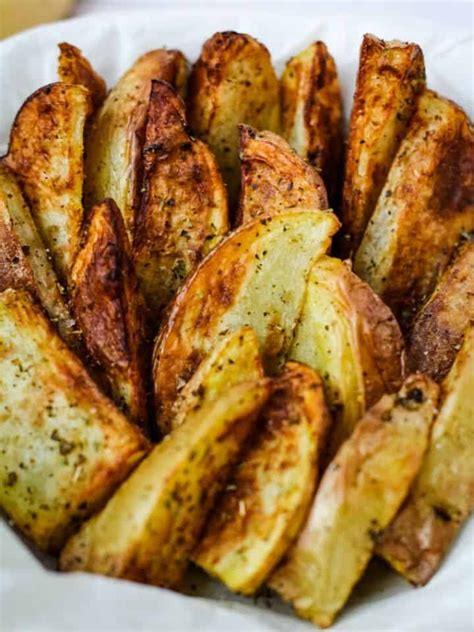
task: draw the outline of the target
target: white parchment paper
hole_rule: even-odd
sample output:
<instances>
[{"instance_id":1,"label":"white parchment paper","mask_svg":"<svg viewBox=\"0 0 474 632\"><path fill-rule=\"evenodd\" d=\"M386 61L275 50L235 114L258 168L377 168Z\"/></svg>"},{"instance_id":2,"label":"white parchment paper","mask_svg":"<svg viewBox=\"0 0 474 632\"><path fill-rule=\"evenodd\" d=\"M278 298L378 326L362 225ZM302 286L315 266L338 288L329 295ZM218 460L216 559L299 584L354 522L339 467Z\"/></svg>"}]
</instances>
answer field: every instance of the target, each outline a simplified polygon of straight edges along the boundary
<instances>
[{"instance_id":1,"label":"white parchment paper","mask_svg":"<svg viewBox=\"0 0 474 632\"><path fill-rule=\"evenodd\" d=\"M363 33L372 32L381 37L415 41L423 47L429 85L473 113L473 49L472 24L456 30L430 20L428 3L426 20L410 19L409 4L400 4L400 16L387 18L374 6L374 15L359 18L356 1L328 15L316 4L269 5L261 10L242 2L239 10L228 6L173 8L163 5L161 11L118 15L100 14L37 28L0 43L0 150L5 152L10 127L16 112L25 98L37 88L56 79L57 42L67 41L81 48L111 85L140 53L163 46L180 48L191 62L196 58L205 39L217 30L236 30L250 33L268 46L279 72L287 59L315 39L325 40L336 60L344 90L346 117L349 113L356 74L359 47ZM82 574L59 574L44 567L4 522L0 524L0 629L7 631L63 631L152 630L161 631L252 632L275 631L296 632L315 628L295 618L288 607L264 595L251 600L236 597L197 571L189 574L189 596L123 581ZM472 521L464 529L441 570L425 588L415 590L380 563L373 562L333 629L367 632L426 630L437 632L474 629L474 526Z\"/></svg>"}]
</instances>

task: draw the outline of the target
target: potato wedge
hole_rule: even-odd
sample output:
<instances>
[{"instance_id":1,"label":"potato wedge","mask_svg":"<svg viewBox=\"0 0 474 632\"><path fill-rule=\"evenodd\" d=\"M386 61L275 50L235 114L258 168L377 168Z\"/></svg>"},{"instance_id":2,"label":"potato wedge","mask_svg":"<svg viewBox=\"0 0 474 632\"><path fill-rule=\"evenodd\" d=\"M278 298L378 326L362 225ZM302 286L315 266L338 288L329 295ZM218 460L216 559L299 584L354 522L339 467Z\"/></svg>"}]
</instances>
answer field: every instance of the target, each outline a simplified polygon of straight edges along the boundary
<instances>
[{"instance_id":1,"label":"potato wedge","mask_svg":"<svg viewBox=\"0 0 474 632\"><path fill-rule=\"evenodd\" d=\"M280 112L279 83L271 62L270 54L266 47L249 35L232 32L215 33L203 46L200 57L194 65L190 77L188 87L188 108L190 124L195 133L207 142L216 156L228 187L231 204L237 203L240 176L238 124L242 123L251 125L258 129L278 132Z\"/></svg>"},{"instance_id":2,"label":"potato wedge","mask_svg":"<svg viewBox=\"0 0 474 632\"><path fill-rule=\"evenodd\" d=\"M373 553L377 534L387 526L395 515L420 467L429 439L429 433L437 403L438 391L437 385L420 374L408 377L399 394L385 395L360 421L353 434L342 446L323 476L307 523L285 561L270 579L269 584L286 601L290 601L299 615L322 627L329 626L350 595L352 589L363 573Z\"/></svg>"},{"instance_id":3,"label":"potato wedge","mask_svg":"<svg viewBox=\"0 0 474 632\"><path fill-rule=\"evenodd\" d=\"M142 456L147 448L147 442L136 427L132 425L98 389L78 359L69 351L40 310L25 291L6 289L0 296L0 478L0 506L19 529L42 550L55 553L81 521L99 508Z\"/></svg>"},{"instance_id":4,"label":"potato wedge","mask_svg":"<svg viewBox=\"0 0 474 632\"><path fill-rule=\"evenodd\" d=\"M86 139L86 178L84 187L86 207L89 208L107 198L112 198L121 210L129 236L133 236L133 229L140 196L141 178L142 145L152 79L164 79L182 91L186 82L187 63L181 52L174 50L157 49L142 55L118 82L108 95L101 108L94 119Z\"/></svg>"},{"instance_id":5,"label":"potato wedge","mask_svg":"<svg viewBox=\"0 0 474 632\"><path fill-rule=\"evenodd\" d=\"M69 271L79 246L81 225L83 217L82 195L83 183L83 134L85 122L91 110L91 102L88 90L82 86L59 83L54 83L39 89L25 101L17 115L11 131L8 153L4 160L15 173L22 187L43 240L50 251L56 271L63 283L67 281Z\"/></svg>"},{"instance_id":6,"label":"potato wedge","mask_svg":"<svg viewBox=\"0 0 474 632\"><path fill-rule=\"evenodd\" d=\"M424 585L433 576L463 523L474 509L474 462L472 456L472 447L474 443L474 400L472 395L474 371L474 329L472 325L465 336L463 345L447 377L442 384L440 410L433 426L431 441L420 471L409 495L397 517L383 534L377 546L376 552L387 560L398 572L415 585Z\"/></svg>"},{"instance_id":7,"label":"potato wedge","mask_svg":"<svg viewBox=\"0 0 474 632\"><path fill-rule=\"evenodd\" d=\"M58 64L58 76L60 81L64 83L81 85L85 87L89 90L91 96L94 112L101 106L107 95L107 89L106 84L103 78L95 72L90 63L83 55L80 49L70 44L63 42L58 45L59 49Z\"/></svg>"},{"instance_id":8,"label":"potato wedge","mask_svg":"<svg viewBox=\"0 0 474 632\"><path fill-rule=\"evenodd\" d=\"M425 70L422 49L415 44L381 40L372 35L365 35L361 46L359 68L350 125L343 194L342 214L341 249L344 256L351 256L356 252L385 182L394 157L406 132L408 123L415 110L417 97L425 85Z\"/></svg>"},{"instance_id":9,"label":"potato wedge","mask_svg":"<svg viewBox=\"0 0 474 632\"><path fill-rule=\"evenodd\" d=\"M455 257L440 279L432 296L416 317L407 339L407 363L410 370L422 372L438 382L445 378L462 343L464 333L470 322L474 322L474 241L467 241L460 248Z\"/></svg>"},{"instance_id":10,"label":"potato wedge","mask_svg":"<svg viewBox=\"0 0 474 632\"><path fill-rule=\"evenodd\" d=\"M144 300L140 292L131 259L131 250L121 213L113 200L108 199L92 208L89 215L82 246L71 270L71 300L74 313L84 338L86 348L90 356L103 372L115 401L126 413L130 419L142 426L146 425L147 412L144 349L145 332L144 313Z\"/></svg>"},{"instance_id":11,"label":"potato wedge","mask_svg":"<svg viewBox=\"0 0 474 632\"><path fill-rule=\"evenodd\" d=\"M201 258L210 250L229 229L226 189L220 175L216 160L209 149L203 142L192 137L187 126L184 103L170 85L162 81L152 81L144 150L144 181L142 201L136 224L134 243L134 259L141 287L151 311L152 318L156 323L162 309L169 303L176 291Z\"/></svg>"},{"instance_id":12,"label":"potato wedge","mask_svg":"<svg viewBox=\"0 0 474 632\"><path fill-rule=\"evenodd\" d=\"M313 370L297 363L291 362L286 365L282 374L273 380L269 400L262 411L258 429L245 449L231 475L228 485L213 510L202 539L193 555L193 561L210 574L216 576L232 590L244 594L253 594L274 568L298 533L307 515L317 485L319 458L329 423L329 413L326 407L321 379Z\"/></svg>"},{"instance_id":13,"label":"potato wedge","mask_svg":"<svg viewBox=\"0 0 474 632\"><path fill-rule=\"evenodd\" d=\"M99 514L83 525L79 533L71 538L62 553L60 563L62 570L83 570L168 587L177 587L182 579L191 553L196 544L216 495L225 483L230 468L237 458L240 447L252 428L255 419L268 394L266 380L238 385L223 393L221 397L191 411L185 421L152 450Z\"/></svg>"},{"instance_id":14,"label":"potato wedge","mask_svg":"<svg viewBox=\"0 0 474 632\"><path fill-rule=\"evenodd\" d=\"M312 261L327 250L338 223L334 215L323 211L288 213L248 223L232 234L210 253L180 291L170 311L168 320L155 344L153 363L154 388L158 425L162 415L166 420L181 387L189 381L199 364L209 353L221 333L247 325L255 328L265 368L271 372L279 368L288 349L302 304L307 274Z\"/></svg>"},{"instance_id":15,"label":"potato wedge","mask_svg":"<svg viewBox=\"0 0 474 632\"><path fill-rule=\"evenodd\" d=\"M355 259L354 269L383 299L392 309L404 328L408 327L416 312L433 290L439 275L448 262L461 234L474 230L474 198L472 181L474 170L474 131L465 113L453 103L428 90L419 99L416 112L392 165L386 182Z\"/></svg>"},{"instance_id":16,"label":"potato wedge","mask_svg":"<svg viewBox=\"0 0 474 632\"><path fill-rule=\"evenodd\" d=\"M217 341L211 352L201 363L191 378L179 392L178 396L172 407L169 420L162 415L160 419L160 427L163 433L175 428L183 423L190 411L202 402L204 397L208 402L218 397L227 389L243 382L259 380L264 377L257 336L251 327L242 327L237 330L225 333Z\"/></svg>"},{"instance_id":17,"label":"potato wedge","mask_svg":"<svg viewBox=\"0 0 474 632\"><path fill-rule=\"evenodd\" d=\"M323 181L316 171L296 154L283 139L276 134L267 131L259 132L247 125L239 125L240 135L240 154L242 174L239 208L237 223L245 223L266 215L272 215L293 210L328 209L328 203L326 191Z\"/></svg>"},{"instance_id":18,"label":"potato wedge","mask_svg":"<svg viewBox=\"0 0 474 632\"><path fill-rule=\"evenodd\" d=\"M288 357L312 367L323 377L327 400L334 418L329 443L328 453L332 457L342 441L348 437L367 408L375 404L385 392L392 392L400 388L403 372L403 339L398 325L393 315L373 291L352 272L350 264L324 255L314 263L309 274L304 303Z\"/></svg>"},{"instance_id":19,"label":"potato wedge","mask_svg":"<svg viewBox=\"0 0 474 632\"><path fill-rule=\"evenodd\" d=\"M328 191L330 203L333 208L338 208L341 161L343 155L342 98L336 65L325 44L317 40L287 62L281 80L282 116L282 135L296 152L318 170Z\"/></svg>"}]
</instances>

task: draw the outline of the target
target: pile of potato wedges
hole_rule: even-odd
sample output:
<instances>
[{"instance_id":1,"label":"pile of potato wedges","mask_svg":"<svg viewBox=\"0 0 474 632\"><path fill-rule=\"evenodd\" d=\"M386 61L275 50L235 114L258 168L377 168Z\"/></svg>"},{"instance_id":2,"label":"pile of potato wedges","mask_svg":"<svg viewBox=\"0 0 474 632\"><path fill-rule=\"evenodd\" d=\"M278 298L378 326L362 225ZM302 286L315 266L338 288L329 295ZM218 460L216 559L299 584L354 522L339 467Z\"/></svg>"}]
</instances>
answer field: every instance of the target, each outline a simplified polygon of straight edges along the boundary
<instances>
[{"instance_id":1,"label":"pile of potato wedges","mask_svg":"<svg viewBox=\"0 0 474 632\"><path fill-rule=\"evenodd\" d=\"M58 82L40 88L23 103L13 124L8 151L0 164L0 505L11 524L37 548L56 557L61 571L82 570L180 590L189 563L195 564L236 592L251 596L265 584L293 605L297 614L324 628L332 623L375 554L417 587L433 577L474 505L474 129L463 109L426 87L423 53L418 45L364 36L348 136L344 138L341 94L335 62L324 43L316 42L288 62L279 80L266 47L249 35L223 31L209 38L191 69L180 50L158 49L142 55L110 91L77 47L59 44Z\"/></svg>"}]
</instances>

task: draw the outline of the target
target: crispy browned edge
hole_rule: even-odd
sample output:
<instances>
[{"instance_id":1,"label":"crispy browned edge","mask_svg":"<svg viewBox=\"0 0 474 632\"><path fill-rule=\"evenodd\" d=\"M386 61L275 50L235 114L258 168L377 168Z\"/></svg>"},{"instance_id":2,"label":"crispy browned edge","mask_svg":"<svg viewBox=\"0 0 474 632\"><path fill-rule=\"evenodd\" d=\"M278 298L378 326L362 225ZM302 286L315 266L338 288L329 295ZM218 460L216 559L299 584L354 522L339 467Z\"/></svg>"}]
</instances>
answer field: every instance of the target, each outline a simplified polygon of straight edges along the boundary
<instances>
[{"instance_id":1,"label":"crispy browned edge","mask_svg":"<svg viewBox=\"0 0 474 632\"><path fill-rule=\"evenodd\" d=\"M94 111L98 109L104 101L107 94L107 89L106 84L103 78L95 72L89 61L84 57L80 49L68 43L64 42L57 45L60 50L58 58L58 74L60 81L65 83L78 84L82 85L90 91Z\"/></svg>"},{"instance_id":2,"label":"crispy browned edge","mask_svg":"<svg viewBox=\"0 0 474 632\"><path fill-rule=\"evenodd\" d=\"M236 219L237 225L262 217L292 210L328 209L328 201L325 186L317 171L296 154L284 139L270 131L259 132L249 125L239 124L240 138L241 186L238 213Z\"/></svg>"},{"instance_id":3,"label":"crispy browned edge","mask_svg":"<svg viewBox=\"0 0 474 632\"><path fill-rule=\"evenodd\" d=\"M146 402L146 367L144 311L144 301L139 290L131 258L131 250L121 213L113 200L107 199L91 209L84 233L83 243L71 271L71 301L75 316L83 334L86 347L91 358L103 371L116 403L125 410L132 420L142 426L146 426L147 409ZM120 385L124 385L129 395L125 398Z\"/></svg>"},{"instance_id":4,"label":"crispy browned edge","mask_svg":"<svg viewBox=\"0 0 474 632\"><path fill-rule=\"evenodd\" d=\"M418 314L407 337L407 365L409 371L421 371L439 383L446 376L462 343L465 331L469 323L474 323L474 238L461 245L451 263L440 279L431 297Z\"/></svg>"},{"instance_id":5,"label":"crispy browned edge","mask_svg":"<svg viewBox=\"0 0 474 632\"><path fill-rule=\"evenodd\" d=\"M305 159L319 171L327 189L330 206L337 209L339 205L342 161L344 145L343 132L343 107L341 90L335 61L324 42L317 41L310 45L314 52L307 76L297 55L287 63L281 83L282 117L282 134L288 139L288 133L294 117L295 106L298 99L304 99L304 124L308 134L308 147ZM299 76L295 95L292 89L283 79L287 72Z\"/></svg>"}]
</instances>

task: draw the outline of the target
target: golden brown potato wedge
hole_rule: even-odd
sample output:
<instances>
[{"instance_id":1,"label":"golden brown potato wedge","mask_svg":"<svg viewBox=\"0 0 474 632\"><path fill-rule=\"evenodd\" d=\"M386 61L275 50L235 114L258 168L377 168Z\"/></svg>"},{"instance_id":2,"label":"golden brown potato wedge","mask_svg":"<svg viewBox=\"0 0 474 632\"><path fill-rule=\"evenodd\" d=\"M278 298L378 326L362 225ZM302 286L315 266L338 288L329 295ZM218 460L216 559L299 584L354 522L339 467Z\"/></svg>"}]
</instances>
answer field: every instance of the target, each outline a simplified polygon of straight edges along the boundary
<instances>
[{"instance_id":1,"label":"golden brown potato wedge","mask_svg":"<svg viewBox=\"0 0 474 632\"><path fill-rule=\"evenodd\" d=\"M323 211L288 213L248 223L232 234L217 246L200 265L179 293L170 311L168 320L155 344L153 363L154 388L159 424L161 414L167 419L180 388L189 381L199 364L210 352L220 333L247 325L255 328L265 368L271 372L279 369L289 346L302 304L307 274L312 261L327 250L338 223L334 215Z\"/></svg>"},{"instance_id":2,"label":"golden brown potato wedge","mask_svg":"<svg viewBox=\"0 0 474 632\"><path fill-rule=\"evenodd\" d=\"M361 46L359 68L350 125L343 194L342 214L341 249L345 256L354 254L362 239L365 229L375 207L395 155L406 132L409 121L415 110L417 97L425 84L425 70L422 50L415 44L381 40L372 35L365 35Z\"/></svg>"},{"instance_id":3,"label":"golden brown potato wedge","mask_svg":"<svg viewBox=\"0 0 474 632\"><path fill-rule=\"evenodd\" d=\"M304 303L289 354L290 358L304 363L316 370L323 378L328 402L334 417L328 452L332 457L339 446L351 433L366 409L375 404L385 392L393 392L401 386L403 371L403 339L398 325L392 313L366 284L361 281L351 270L350 263L334 258L323 256L314 263L309 274Z\"/></svg>"},{"instance_id":4,"label":"golden brown potato wedge","mask_svg":"<svg viewBox=\"0 0 474 632\"><path fill-rule=\"evenodd\" d=\"M186 82L187 63L181 52L174 50L157 49L149 52L140 57L110 92L93 121L86 140L86 165L85 200L87 209L106 198L112 198L121 210L129 236L133 235L133 229L140 195L141 177L142 145L152 79L163 79L175 86L178 91L182 91Z\"/></svg>"},{"instance_id":5,"label":"golden brown potato wedge","mask_svg":"<svg viewBox=\"0 0 474 632\"><path fill-rule=\"evenodd\" d=\"M195 133L207 142L216 156L229 189L230 200L233 205L237 200L240 177L238 124L248 124L262 130L279 131L280 104L279 99L279 83L271 62L270 54L266 47L249 35L232 32L215 33L204 45L200 57L193 67L189 82L188 106L190 124Z\"/></svg>"},{"instance_id":6,"label":"golden brown potato wedge","mask_svg":"<svg viewBox=\"0 0 474 632\"><path fill-rule=\"evenodd\" d=\"M210 401L220 396L225 390L243 382L259 380L264 377L263 368L259 352L258 339L253 329L249 327L242 327L234 331L224 333L218 339L209 355L203 360L191 378L180 391L167 419L163 414L160 418L160 429L165 433L183 423L190 411L200 404L203 400Z\"/></svg>"},{"instance_id":7,"label":"golden brown potato wedge","mask_svg":"<svg viewBox=\"0 0 474 632\"><path fill-rule=\"evenodd\" d=\"M99 508L142 456L148 444L136 427L132 425L98 389L78 359L69 351L40 310L25 291L9 289L0 294L0 488L0 506L19 529L41 549L55 553L82 520Z\"/></svg>"},{"instance_id":8,"label":"golden brown potato wedge","mask_svg":"<svg viewBox=\"0 0 474 632\"><path fill-rule=\"evenodd\" d=\"M409 495L400 512L382 536L376 551L407 579L415 585L424 585L433 576L463 523L474 509L474 461L472 453L474 442L474 401L473 396L474 366L474 329L472 325L465 335L464 342L448 375L442 384L440 410L433 426L431 441L420 471Z\"/></svg>"},{"instance_id":9,"label":"golden brown potato wedge","mask_svg":"<svg viewBox=\"0 0 474 632\"><path fill-rule=\"evenodd\" d=\"M332 207L338 207L338 192L341 176L341 161L343 152L342 111L342 100L336 65L325 44L321 40L311 44L303 51L289 60L285 67L281 80L282 116L282 135L302 158L308 161L321 175L328 192Z\"/></svg>"},{"instance_id":10,"label":"golden brown potato wedge","mask_svg":"<svg viewBox=\"0 0 474 632\"><path fill-rule=\"evenodd\" d=\"M242 444L252 428L255 419L268 394L267 381L240 384L223 393L221 397L191 410L185 422L164 439L142 462L111 499L103 510L83 526L77 535L73 536L62 552L60 564L63 570L83 570L162 586L177 587L180 583L192 551L196 544L216 496L225 483L230 468L235 461Z\"/></svg>"},{"instance_id":11,"label":"golden brown potato wedge","mask_svg":"<svg viewBox=\"0 0 474 632\"><path fill-rule=\"evenodd\" d=\"M17 115L11 131L8 153L4 160L17 176L30 206L33 217L45 244L50 251L58 275L63 283L67 281L69 271L79 246L81 225L83 217L82 195L83 185L83 134L85 122L91 110L91 102L88 90L82 86L59 83L54 83L39 89L25 101Z\"/></svg>"},{"instance_id":12,"label":"golden brown potato wedge","mask_svg":"<svg viewBox=\"0 0 474 632\"><path fill-rule=\"evenodd\" d=\"M420 467L429 439L429 433L437 403L438 391L437 385L420 374L408 377L399 394L385 395L360 421L353 434L341 447L335 458L325 471L316 495L307 523L283 564L270 579L269 585L285 600L291 602L299 615L322 627L330 626L336 615L346 602L354 586L361 576L372 555L378 533L388 525L395 515Z\"/></svg>"},{"instance_id":13,"label":"golden brown potato wedge","mask_svg":"<svg viewBox=\"0 0 474 632\"><path fill-rule=\"evenodd\" d=\"M110 387L114 400L127 414L131 420L143 426L146 421L146 398L144 348L145 331L144 316L144 301L139 289L131 259L131 251L122 216L113 200L108 199L91 208L82 246L71 270L71 301L75 316L82 332L87 350L90 356L101 368Z\"/></svg>"},{"instance_id":14,"label":"golden brown potato wedge","mask_svg":"<svg viewBox=\"0 0 474 632\"><path fill-rule=\"evenodd\" d=\"M144 182L141 206L137 219L134 243L134 259L141 287L151 311L152 319L156 322L163 307L167 305L176 291L201 258L210 250L229 229L226 190L219 172L216 160L209 149L203 142L192 137L187 126L184 103L170 85L162 81L152 81L144 150Z\"/></svg>"},{"instance_id":15,"label":"golden brown potato wedge","mask_svg":"<svg viewBox=\"0 0 474 632\"><path fill-rule=\"evenodd\" d=\"M94 111L100 107L105 99L107 94L107 89L106 84L102 77L95 72L90 63L83 55L80 49L70 44L62 42L58 46L60 51L58 58L58 76L60 81L64 83L81 85L85 87L89 90L91 96Z\"/></svg>"},{"instance_id":16,"label":"golden brown potato wedge","mask_svg":"<svg viewBox=\"0 0 474 632\"><path fill-rule=\"evenodd\" d=\"M470 322L474 322L474 241L467 241L460 248L455 257L440 279L432 296L416 317L407 339L407 362L409 370L422 372L438 382L446 376L462 343L464 333Z\"/></svg>"},{"instance_id":17,"label":"golden brown potato wedge","mask_svg":"<svg viewBox=\"0 0 474 632\"><path fill-rule=\"evenodd\" d=\"M447 264L461 234L474 229L474 131L465 113L455 104L428 90L421 96L407 133L394 160L386 182L355 259L354 269L383 299L392 309L404 328L408 327L415 313L433 290L439 274Z\"/></svg>"},{"instance_id":18,"label":"golden brown potato wedge","mask_svg":"<svg viewBox=\"0 0 474 632\"><path fill-rule=\"evenodd\" d=\"M246 594L254 593L274 568L298 533L307 515L318 479L319 458L329 423L329 413L326 407L321 379L313 370L297 363L291 362L286 365L282 374L273 380L269 399L261 414L258 428L245 449L231 475L227 487L213 510L202 539L193 555L193 561L209 573L216 576L234 591Z\"/></svg>"},{"instance_id":19,"label":"golden brown potato wedge","mask_svg":"<svg viewBox=\"0 0 474 632\"><path fill-rule=\"evenodd\" d=\"M276 134L267 131L259 132L247 125L239 125L240 135L240 154L242 174L238 217L236 223L244 223L266 215L272 215L293 210L328 209L328 203L326 191L323 181L316 171L295 153L283 139Z\"/></svg>"}]
</instances>

